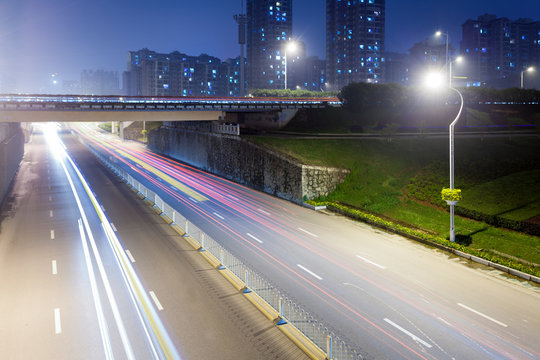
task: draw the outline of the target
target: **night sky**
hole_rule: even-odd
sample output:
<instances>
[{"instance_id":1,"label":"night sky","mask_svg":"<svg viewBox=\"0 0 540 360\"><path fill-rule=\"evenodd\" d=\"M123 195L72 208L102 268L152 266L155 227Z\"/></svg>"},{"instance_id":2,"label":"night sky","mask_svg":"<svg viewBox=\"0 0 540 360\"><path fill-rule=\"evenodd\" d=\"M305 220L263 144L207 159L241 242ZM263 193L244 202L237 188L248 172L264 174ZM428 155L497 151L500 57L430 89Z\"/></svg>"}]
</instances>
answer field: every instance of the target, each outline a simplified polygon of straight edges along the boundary
<instances>
[{"instance_id":1,"label":"night sky","mask_svg":"<svg viewBox=\"0 0 540 360\"><path fill-rule=\"evenodd\" d=\"M80 72L84 69L98 69L122 71L126 68L126 51L146 48L160 52L170 52L176 50L192 55L198 55L204 52L222 59L238 56L239 52L236 36L236 25L232 16L240 11L240 0L203 0L197 1L173 0L0 0L0 81L10 79L18 84L17 91L36 92L42 90L49 81L50 74L58 73L60 80L80 80ZM452 1L416 0L386 0L386 50L405 52L416 42L423 40L440 28L449 32L451 43L458 49L461 36L461 25L466 19L489 13L514 19L527 16L540 21L540 0L456 0ZM325 0L293 0L293 35L306 43L308 54L325 58Z\"/></svg>"}]
</instances>

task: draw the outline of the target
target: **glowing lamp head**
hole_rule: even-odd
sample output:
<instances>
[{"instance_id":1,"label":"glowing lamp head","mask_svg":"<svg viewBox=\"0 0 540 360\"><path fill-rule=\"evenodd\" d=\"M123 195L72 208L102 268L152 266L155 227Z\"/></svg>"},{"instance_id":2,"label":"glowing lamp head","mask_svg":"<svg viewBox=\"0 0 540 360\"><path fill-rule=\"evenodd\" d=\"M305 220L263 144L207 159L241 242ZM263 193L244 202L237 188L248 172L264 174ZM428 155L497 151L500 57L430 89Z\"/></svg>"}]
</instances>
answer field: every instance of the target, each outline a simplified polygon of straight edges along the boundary
<instances>
[{"instance_id":1,"label":"glowing lamp head","mask_svg":"<svg viewBox=\"0 0 540 360\"><path fill-rule=\"evenodd\" d=\"M438 30L440 31L436 31L435 33L435 37L436 36L438 37L442 35L442 31Z\"/></svg>"},{"instance_id":2,"label":"glowing lamp head","mask_svg":"<svg viewBox=\"0 0 540 360\"><path fill-rule=\"evenodd\" d=\"M297 46L296 42L292 41L290 41L286 46L286 50L288 53L292 53L296 51L297 50Z\"/></svg>"},{"instance_id":3,"label":"glowing lamp head","mask_svg":"<svg viewBox=\"0 0 540 360\"><path fill-rule=\"evenodd\" d=\"M464 60L462 56L458 56L457 58L456 56L455 62L460 63Z\"/></svg>"},{"instance_id":4,"label":"glowing lamp head","mask_svg":"<svg viewBox=\"0 0 540 360\"><path fill-rule=\"evenodd\" d=\"M535 70L535 68L531 66L530 68L529 66L526 70L527 72L531 72Z\"/></svg>"},{"instance_id":5,"label":"glowing lamp head","mask_svg":"<svg viewBox=\"0 0 540 360\"><path fill-rule=\"evenodd\" d=\"M439 89L443 87L445 78L443 74L439 72L431 72L426 75L424 82L424 84L427 88L434 89Z\"/></svg>"}]
</instances>

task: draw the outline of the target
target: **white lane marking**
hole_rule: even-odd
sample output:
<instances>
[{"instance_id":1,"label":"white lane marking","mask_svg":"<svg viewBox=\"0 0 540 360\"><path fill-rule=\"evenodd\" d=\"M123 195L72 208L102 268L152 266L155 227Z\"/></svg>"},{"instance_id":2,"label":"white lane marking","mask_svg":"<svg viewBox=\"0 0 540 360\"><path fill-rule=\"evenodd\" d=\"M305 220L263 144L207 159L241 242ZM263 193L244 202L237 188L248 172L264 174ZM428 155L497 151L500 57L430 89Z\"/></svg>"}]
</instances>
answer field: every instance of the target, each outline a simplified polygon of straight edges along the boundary
<instances>
[{"instance_id":1,"label":"white lane marking","mask_svg":"<svg viewBox=\"0 0 540 360\"><path fill-rule=\"evenodd\" d=\"M222 220L225 220L225 218L216 212L213 212L213 214Z\"/></svg>"},{"instance_id":2,"label":"white lane marking","mask_svg":"<svg viewBox=\"0 0 540 360\"><path fill-rule=\"evenodd\" d=\"M397 329L401 331L410 337L415 341L423 345L428 348L430 348L433 346L419 338L405 329L398 325L393 322L387 318L384 318L384 322L385 321L396 328Z\"/></svg>"},{"instance_id":3,"label":"white lane marking","mask_svg":"<svg viewBox=\"0 0 540 360\"><path fill-rule=\"evenodd\" d=\"M359 255L356 255L356 257L364 261L381 269L386 269L386 267L378 264L363 257Z\"/></svg>"},{"instance_id":4,"label":"white lane marking","mask_svg":"<svg viewBox=\"0 0 540 360\"><path fill-rule=\"evenodd\" d=\"M238 198L229 194L227 194L227 196L237 201L240 200Z\"/></svg>"},{"instance_id":5,"label":"white lane marking","mask_svg":"<svg viewBox=\"0 0 540 360\"><path fill-rule=\"evenodd\" d=\"M457 303L457 305L474 313L501 326L506 327L508 327L509 326L505 324L480 312L465 305L461 303Z\"/></svg>"},{"instance_id":6,"label":"white lane marking","mask_svg":"<svg viewBox=\"0 0 540 360\"><path fill-rule=\"evenodd\" d=\"M114 224L111 222L111 224L110 222L111 226L116 233L117 231L117 230Z\"/></svg>"},{"instance_id":7,"label":"white lane marking","mask_svg":"<svg viewBox=\"0 0 540 360\"><path fill-rule=\"evenodd\" d=\"M256 237L249 233L247 233L248 236L253 239L262 244L264 242L262 241Z\"/></svg>"},{"instance_id":8,"label":"white lane marking","mask_svg":"<svg viewBox=\"0 0 540 360\"><path fill-rule=\"evenodd\" d=\"M51 209L49 214L52 219L53 216L53 209L52 211Z\"/></svg>"},{"instance_id":9,"label":"white lane marking","mask_svg":"<svg viewBox=\"0 0 540 360\"><path fill-rule=\"evenodd\" d=\"M308 231L302 228L298 227L298 231L299 230L316 238L320 237L319 236Z\"/></svg>"},{"instance_id":10,"label":"white lane marking","mask_svg":"<svg viewBox=\"0 0 540 360\"><path fill-rule=\"evenodd\" d=\"M103 211L106 211L103 205L100 205Z\"/></svg>"},{"instance_id":11,"label":"white lane marking","mask_svg":"<svg viewBox=\"0 0 540 360\"><path fill-rule=\"evenodd\" d=\"M270 216L270 213L267 212L261 209L257 209L258 211L265 215Z\"/></svg>"},{"instance_id":12,"label":"white lane marking","mask_svg":"<svg viewBox=\"0 0 540 360\"><path fill-rule=\"evenodd\" d=\"M55 308L54 311L55 330L55 334L60 334L62 331L61 325L60 310L59 308Z\"/></svg>"},{"instance_id":13,"label":"white lane marking","mask_svg":"<svg viewBox=\"0 0 540 360\"><path fill-rule=\"evenodd\" d=\"M56 260L52 260L52 274L55 275L57 274L57 264Z\"/></svg>"},{"instance_id":14,"label":"white lane marking","mask_svg":"<svg viewBox=\"0 0 540 360\"><path fill-rule=\"evenodd\" d=\"M198 203L198 201L191 197L189 197L189 201L190 200L195 203Z\"/></svg>"},{"instance_id":15,"label":"white lane marking","mask_svg":"<svg viewBox=\"0 0 540 360\"><path fill-rule=\"evenodd\" d=\"M322 280L322 277L319 276L310 270L306 268L300 264L297 264L297 266L311 275L320 280Z\"/></svg>"},{"instance_id":16,"label":"white lane marking","mask_svg":"<svg viewBox=\"0 0 540 360\"><path fill-rule=\"evenodd\" d=\"M156 306L159 311L160 309L160 311L164 309L159 301L157 297L153 291L149 291L149 293Z\"/></svg>"},{"instance_id":17,"label":"white lane marking","mask_svg":"<svg viewBox=\"0 0 540 360\"><path fill-rule=\"evenodd\" d=\"M51 239L55 239L55 234L54 230L50 230L50 237Z\"/></svg>"},{"instance_id":18,"label":"white lane marking","mask_svg":"<svg viewBox=\"0 0 540 360\"><path fill-rule=\"evenodd\" d=\"M132 263L135 263L136 262L130 251L126 249L125 251L128 257Z\"/></svg>"}]
</instances>

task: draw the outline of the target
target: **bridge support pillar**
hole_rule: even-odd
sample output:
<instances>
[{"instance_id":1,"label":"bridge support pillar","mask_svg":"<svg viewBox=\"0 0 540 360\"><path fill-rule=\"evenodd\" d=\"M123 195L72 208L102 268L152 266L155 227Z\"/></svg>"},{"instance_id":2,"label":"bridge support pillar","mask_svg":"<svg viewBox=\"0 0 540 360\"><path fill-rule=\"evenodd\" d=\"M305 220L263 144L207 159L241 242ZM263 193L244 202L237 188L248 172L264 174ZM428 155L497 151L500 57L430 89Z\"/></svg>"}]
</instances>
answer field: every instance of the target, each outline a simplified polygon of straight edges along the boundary
<instances>
[{"instance_id":1,"label":"bridge support pillar","mask_svg":"<svg viewBox=\"0 0 540 360\"><path fill-rule=\"evenodd\" d=\"M118 123L115 121L111 121L111 130L112 134L116 134L117 133L117 129Z\"/></svg>"},{"instance_id":2,"label":"bridge support pillar","mask_svg":"<svg viewBox=\"0 0 540 360\"><path fill-rule=\"evenodd\" d=\"M120 138L122 141L125 140L124 133L124 127L125 123L122 121L120 121L119 124L119 134Z\"/></svg>"}]
</instances>

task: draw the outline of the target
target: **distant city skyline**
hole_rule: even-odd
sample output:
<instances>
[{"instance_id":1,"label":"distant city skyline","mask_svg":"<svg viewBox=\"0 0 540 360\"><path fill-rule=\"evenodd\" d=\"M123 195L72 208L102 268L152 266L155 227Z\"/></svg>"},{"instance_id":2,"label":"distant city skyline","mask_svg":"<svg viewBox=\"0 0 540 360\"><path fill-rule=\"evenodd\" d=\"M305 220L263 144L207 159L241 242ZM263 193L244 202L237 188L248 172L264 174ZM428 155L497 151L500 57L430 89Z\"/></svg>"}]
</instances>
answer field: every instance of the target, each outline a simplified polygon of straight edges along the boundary
<instances>
[{"instance_id":1,"label":"distant city skyline","mask_svg":"<svg viewBox=\"0 0 540 360\"><path fill-rule=\"evenodd\" d=\"M113 2L104 0L50 0L46 2L37 0L4 0L0 5L0 81L17 83L19 88L26 92L37 91L48 83L48 76L56 73L59 80L79 80L82 70L93 70L122 71L126 69L127 51L147 48L160 52L178 51L193 55L204 53L224 59L238 56L237 31L233 15L240 12L240 1L204 1L187 5L173 0L164 0L154 4L139 0L117 0ZM540 3L536 0L524 0L513 2L495 0L489 1L475 1L455 0L452 5L428 0L407 1L386 0L386 51L407 52L410 47L434 33L438 29L449 32L451 42L457 50L461 39L461 25L468 19L475 19L480 15L487 13L512 19L531 17L535 20L540 20ZM293 36L305 43L308 56L315 55L325 59L325 0L293 0Z\"/></svg>"}]
</instances>

